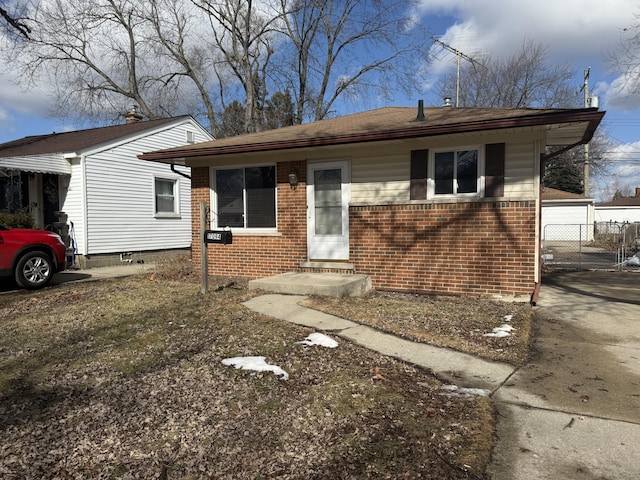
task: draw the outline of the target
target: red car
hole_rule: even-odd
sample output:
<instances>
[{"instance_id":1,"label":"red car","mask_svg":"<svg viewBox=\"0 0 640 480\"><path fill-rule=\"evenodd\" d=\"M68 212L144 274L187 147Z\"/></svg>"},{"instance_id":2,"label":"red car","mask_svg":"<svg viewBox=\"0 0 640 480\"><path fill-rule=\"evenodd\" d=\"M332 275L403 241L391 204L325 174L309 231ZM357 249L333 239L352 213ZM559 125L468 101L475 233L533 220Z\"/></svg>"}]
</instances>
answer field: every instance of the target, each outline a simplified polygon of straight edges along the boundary
<instances>
[{"instance_id":1,"label":"red car","mask_svg":"<svg viewBox=\"0 0 640 480\"><path fill-rule=\"evenodd\" d=\"M54 273L64 270L66 266L66 248L65 244L59 235L50 231L29 229L7 228L0 226L0 277L13 277L16 283L21 287L29 289L41 288L49 284L53 277Z\"/></svg>"}]
</instances>

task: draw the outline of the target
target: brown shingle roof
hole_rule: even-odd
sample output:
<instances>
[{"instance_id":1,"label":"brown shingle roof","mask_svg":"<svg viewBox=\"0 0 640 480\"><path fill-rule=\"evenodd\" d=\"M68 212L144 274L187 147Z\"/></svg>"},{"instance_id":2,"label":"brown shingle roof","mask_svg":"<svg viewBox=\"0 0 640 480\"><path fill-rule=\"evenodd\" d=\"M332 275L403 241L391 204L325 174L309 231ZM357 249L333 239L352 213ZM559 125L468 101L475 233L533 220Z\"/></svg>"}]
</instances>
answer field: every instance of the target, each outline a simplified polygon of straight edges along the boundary
<instances>
[{"instance_id":1,"label":"brown shingle roof","mask_svg":"<svg viewBox=\"0 0 640 480\"><path fill-rule=\"evenodd\" d=\"M586 200L591 198L587 197L583 194L577 194L556 189L548 187L545 187L542 192L541 200Z\"/></svg>"},{"instance_id":2,"label":"brown shingle roof","mask_svg":"<svg viewBox=\"0 0 640 480\"><path fill-rule=\"evenodd\" d=\"M596 204L599 206L640 206L640 197L634 196L636 197L624 197L618 198L614 200Z\"/></svg>"},{"instance_id":3,"label":"brown shingle roof","mask_svg":"<svg viewBox=\"0 0 640 480\"><path fill-rule=\"evenodd\" d=\"M417 109L410 107L385 107L378 109L305 124L292 126L264 132L249 134L144 154L140 158L151 160L165 160L174 158L307 147L432 136L464 132L482 131L492 129L526 127L576 122L586 123L589 127L580 129L589 138L605 114L594 109L507 109L485 108L455 108L441 107L424 109L426 120L416 121Z\"/></svg>"},{"instance_id":4,"label":"brown shingle roof","mask_svg":"<svg viewBox=\"0 0 640 480\"><path fill-rule=\"evenodd\" d=\"M169 123L181 117L143 121L134 123L67 132L25 137L21 139L0 144L0 157L9 157L64 153L73 152L96 146L129 135L137 133Z\"/></svg>"}]
</instances>

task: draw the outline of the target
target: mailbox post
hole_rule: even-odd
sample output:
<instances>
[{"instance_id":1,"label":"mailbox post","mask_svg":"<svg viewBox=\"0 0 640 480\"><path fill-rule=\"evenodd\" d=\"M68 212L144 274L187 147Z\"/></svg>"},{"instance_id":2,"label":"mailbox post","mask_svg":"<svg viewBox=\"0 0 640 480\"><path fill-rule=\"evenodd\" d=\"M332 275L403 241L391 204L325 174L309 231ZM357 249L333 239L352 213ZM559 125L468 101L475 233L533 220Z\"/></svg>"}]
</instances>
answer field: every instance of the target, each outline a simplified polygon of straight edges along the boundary
<instances>
[{"instance_id":1,"label":"mailbox post","mask_svg":"<svg viewBox=\"0 0 640 480\"><path fill-rule=\"evenodd\" d=\"M200 223L201 229L204 233L201 239L201 255L202 259L201 268L201 292L206 293L208 289L208 244L224 244L222 245L232 244L233 239L231 230L206 230L207 222L206 217L207 205L203 201L201 204L201 210Z\"/></svg>"}]
</instances>

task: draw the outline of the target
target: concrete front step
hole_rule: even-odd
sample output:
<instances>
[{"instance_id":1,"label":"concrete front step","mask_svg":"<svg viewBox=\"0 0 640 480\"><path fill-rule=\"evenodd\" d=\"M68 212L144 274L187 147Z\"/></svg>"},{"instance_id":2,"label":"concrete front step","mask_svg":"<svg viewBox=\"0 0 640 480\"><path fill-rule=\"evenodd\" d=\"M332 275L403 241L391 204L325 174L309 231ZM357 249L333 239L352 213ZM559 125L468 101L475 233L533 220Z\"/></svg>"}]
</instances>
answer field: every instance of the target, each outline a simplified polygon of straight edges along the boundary
<instances>
[{"instance_id":1,"label":"concrete front step","mask_svg":"<svg viewBox=\"0 0 640 480\"><path fill-rule=\"evenodd\" d=\"M348 296L361 296L372 288L370 277L366 275L350 274L327 273L289 272L282 274L249 281L249 289L253 290L260 289L270 292L297 295L318 295L331 296L340 298Z\"/></svg>"}]
</instances>

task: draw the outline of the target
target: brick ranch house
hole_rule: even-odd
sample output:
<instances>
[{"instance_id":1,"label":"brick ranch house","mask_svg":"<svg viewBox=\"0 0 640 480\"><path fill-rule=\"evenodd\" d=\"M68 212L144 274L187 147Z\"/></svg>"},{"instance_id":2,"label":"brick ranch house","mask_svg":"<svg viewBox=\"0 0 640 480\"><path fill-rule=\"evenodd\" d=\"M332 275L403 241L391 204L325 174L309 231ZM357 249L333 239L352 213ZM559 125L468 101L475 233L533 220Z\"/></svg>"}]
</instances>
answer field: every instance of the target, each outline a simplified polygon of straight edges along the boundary
<instances>
[{"instance_id":1,"label":"brick ranch house","mask_svg":"<svg viewBox=\"0 0 640 480\"><path fill-rule=\"evenodd\" d=\"M257 278L293 271L347 272L369 275L374 288L410 292L535 299L540 281L540 190L542 165L549 157L546 146L557 146L556 153L588 142L605 114L595 109L545 109L423 108L420 101L418 108L388 107L321 121L143 154L139 158L192 167L193 262L201 264L199 213L201 201L210 206L210 229L232 228L234 244L209 248L209 273Z\"/></svg>"}]
</instances>

